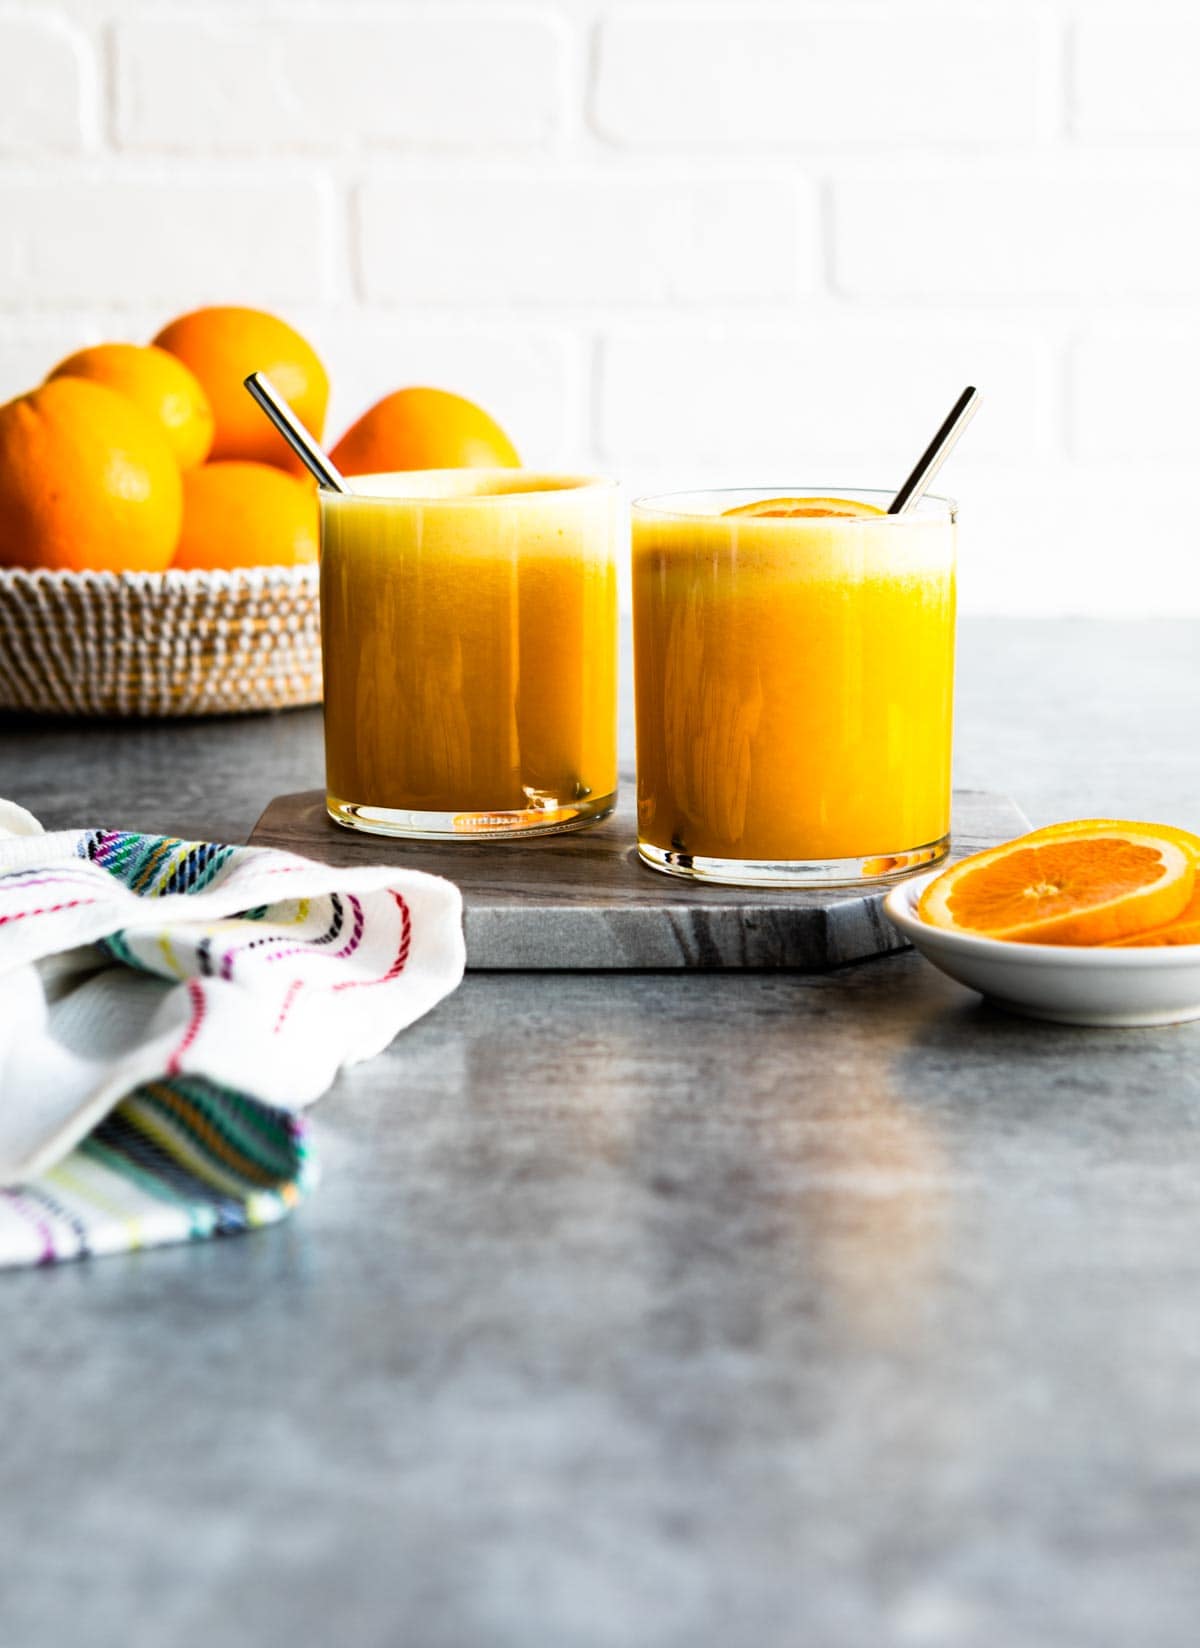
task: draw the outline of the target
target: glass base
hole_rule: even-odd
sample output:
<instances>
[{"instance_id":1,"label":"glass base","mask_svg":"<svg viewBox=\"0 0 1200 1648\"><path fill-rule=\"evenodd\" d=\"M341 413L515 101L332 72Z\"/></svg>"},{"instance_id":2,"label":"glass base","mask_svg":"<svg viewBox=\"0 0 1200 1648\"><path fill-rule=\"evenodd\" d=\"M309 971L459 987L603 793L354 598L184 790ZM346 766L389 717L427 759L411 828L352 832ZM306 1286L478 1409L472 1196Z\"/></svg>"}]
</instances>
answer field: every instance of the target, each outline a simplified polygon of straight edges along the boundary
<instances>
[{"instance_id":1,"label":"glass base","mask_svg":"<svg viewBox=\"0 0 1200 1648\"><path fill-rule=\"evenodd\" d=\"M638 842L638 853L645 864L664 873L687 879L734 886L786 888L825 887L870 887L884 885L940 862L949 852L950 838L948 833L936 841L897 853L833 860L761 861L746 859L702 857Z\"/></svg>"},{"instance_id":2,"label":"glass base","mask_svg":"<svg viewBox=\"0 0 1200 1648\"><path fill-rule=\"evenodd\" d=\"M388 808L346 801L327 794L327 813L334 822L346 828L372 834L401 838L456 841L511 839L562 833L587 827L606 817L614 808L617 796L615 791L604 797L589 797L559 804L551 800L523 809L476 812L451 812Z\"/></svg>"}]
</instances>

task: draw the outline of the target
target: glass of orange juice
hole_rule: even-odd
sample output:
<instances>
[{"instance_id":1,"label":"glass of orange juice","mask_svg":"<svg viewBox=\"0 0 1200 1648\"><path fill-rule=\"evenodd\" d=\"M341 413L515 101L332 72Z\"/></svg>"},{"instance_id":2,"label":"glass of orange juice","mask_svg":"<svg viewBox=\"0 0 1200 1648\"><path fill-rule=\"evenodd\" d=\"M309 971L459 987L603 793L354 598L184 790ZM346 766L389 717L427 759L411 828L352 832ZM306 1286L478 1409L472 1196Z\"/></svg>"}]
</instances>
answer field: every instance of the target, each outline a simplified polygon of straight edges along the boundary
<instances>
[{"instance_id":1,"label":"glass of orange juice","mask_svg":"<svg viewBox=\"0 0 1200 1648\"><path fill-rule=\"evenodd\" d=\"M943 858L949 847L955 604L955 504L926 495L907 515L887 515L891 493L761 489L677 494L641 499L633 505L633 587L639 853L647 864L672 874L747 885L847 884L900 874Z\"/></svg>"},{"instance_id":2,"label":"glass of orange juice","mask_svg":"<svg viewBox=\"0 0 1200 1648\"><path fill-rule=\"evenodd\" d=\"M328 814L341 825L388 835L448 838L515 837L581 827L608 814L616 799L616 551L618 512L616 487L606 480L512 469L462 469L354 477L349 495L321 491L321 609Z\"/></svg>"}]
</instances>

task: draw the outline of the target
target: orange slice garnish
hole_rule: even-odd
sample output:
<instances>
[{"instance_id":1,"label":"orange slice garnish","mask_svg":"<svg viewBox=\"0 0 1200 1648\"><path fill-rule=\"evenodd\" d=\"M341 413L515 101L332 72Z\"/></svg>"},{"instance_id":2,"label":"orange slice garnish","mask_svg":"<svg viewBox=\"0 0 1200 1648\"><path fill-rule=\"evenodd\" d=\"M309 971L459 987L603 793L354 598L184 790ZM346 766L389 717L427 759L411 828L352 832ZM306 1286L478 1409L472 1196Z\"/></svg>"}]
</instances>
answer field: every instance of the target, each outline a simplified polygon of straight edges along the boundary
<instances>
[{"instance_id":1,"label":"orange slice garnish","mask_svg":"<svg viewBox=\"0 0 1200 1648\"><path fill-rule=\"evenodd\" d=\"M803 498L782 497L762 500L725 511L722 518L739 517L778 518L853 518L882 516L885 512L874 505L831 497L809 497Z\"/></svg>"},{"instance_id":2,"label":"orange slice garnish","mask_svg":"<svg viewBox=\"0 0 1200 1648\"><path fill-rule=\"evenodd\" d=\"M1174 832L1151 826L1115 826L1097 821L1034 834L962 860L940 876L923 892L918 909L922 919L938 928L977 936L1037 944L1103 945L1173 923L1188 905L1196 885L1196 862Z\"/></svg>"}]
</instances>

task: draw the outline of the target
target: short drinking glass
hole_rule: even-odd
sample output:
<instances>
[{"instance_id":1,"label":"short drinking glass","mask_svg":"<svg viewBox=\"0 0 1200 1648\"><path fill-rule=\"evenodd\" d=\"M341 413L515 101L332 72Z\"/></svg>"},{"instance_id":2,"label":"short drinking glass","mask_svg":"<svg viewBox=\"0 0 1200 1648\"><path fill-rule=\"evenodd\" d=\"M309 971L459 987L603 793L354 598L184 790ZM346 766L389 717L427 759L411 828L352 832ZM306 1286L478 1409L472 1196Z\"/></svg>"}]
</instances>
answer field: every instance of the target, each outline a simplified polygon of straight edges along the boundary
<instances>
[{"instance_id":1,"label":"short drinking glass","mask_svg":"<svg viewBox=\"0 0 1200 1648\"><path fill-rule=\"evenodd\" d=\"M609 813L616 796L616 488L605 480L513 470L461 470L353 477L351 494L321 493L321 602L328 812L347 827L393 835L452 838L513 837L580 827Z\"/></svg>"},{"instance_id":2,"label":"short drinking glass","mask_svg":"<svg viewBox=\"0 0 1200 1648\"><path fill-rule=\"evenodd\" d=\"M633 504L633 568L639 853L648 864L673 874L748 885L864 883L938 861L949 846L955 607L955 505L929 496L906 515L885 514L891 493L840 492L851 503L839 514L828 493L789 488L785 497L762 489L665 495Z\"/></svg>"}]
</instances>

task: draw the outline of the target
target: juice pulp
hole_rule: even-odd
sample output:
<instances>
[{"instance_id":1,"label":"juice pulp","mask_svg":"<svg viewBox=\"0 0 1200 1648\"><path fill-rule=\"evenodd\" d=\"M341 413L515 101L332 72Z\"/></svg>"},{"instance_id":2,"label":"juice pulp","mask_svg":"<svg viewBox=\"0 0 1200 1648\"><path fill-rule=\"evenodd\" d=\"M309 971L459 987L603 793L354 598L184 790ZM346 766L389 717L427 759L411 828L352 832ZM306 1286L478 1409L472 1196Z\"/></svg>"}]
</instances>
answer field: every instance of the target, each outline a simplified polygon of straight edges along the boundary
<instances>
[{"instance_id":1,"label":"juice pulp","mask_svg":"<svg viewBox=\"0 0 1200 1648\"><path fill-rule=\"evenodd\" d=\"M321 597L327 784L330 812L348 823L358 808L410 815L454 815L442 821L452 830L471 827L468 815L497 815L496 825L549 824L606 810L616 789L616 493L608 483L515 470L458 470L354 478L355 496L322 495ZM437 829L436 820L410 818L411 827Z\"/></svg>"},{"instance_id":2,"label":"juice pulp","mask_svg":"<svg viewBox=\"0 0 1200 1648\"><path fill-rule=\"evenodd\" d=\"M633 565L639 841L668 853L704 858L811 863L895 855L941 840L949 830L955 596L953 511L943 500L928 499L909 516L866 518L721 518L721 512L763 494L708 493L647 500L633 508Z\"/></svg>"}]
</instances>

